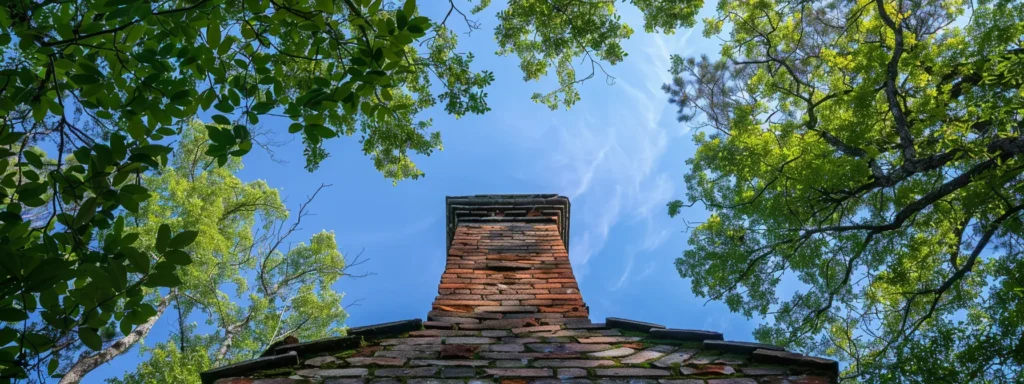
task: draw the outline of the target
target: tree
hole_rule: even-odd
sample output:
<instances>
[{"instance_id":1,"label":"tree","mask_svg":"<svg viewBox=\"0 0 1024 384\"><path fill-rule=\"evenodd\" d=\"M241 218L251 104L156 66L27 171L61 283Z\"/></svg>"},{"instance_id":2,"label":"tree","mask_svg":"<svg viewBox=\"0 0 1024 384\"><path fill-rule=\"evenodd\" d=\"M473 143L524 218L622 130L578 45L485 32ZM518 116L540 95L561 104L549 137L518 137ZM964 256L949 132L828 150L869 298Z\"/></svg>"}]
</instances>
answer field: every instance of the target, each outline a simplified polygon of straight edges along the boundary
<instances>
[{"instance_id":1,"label":"tree","mask_svg":"<svg viewBox=\"0 0 1024 384\"><path fill-rule=\"evenodd\" d=\"M52 374L61 364L54 353L80 341L92 349L104 348L99 332L113 318L120 328L139 327L159 311L145 295L147 288L175 288L183 283L178 270L189 263L180 254L198 234L195 229L165 227L150 244L125 231L125 214L136 214L151 196L140 180L168 165L183 128L199 113L212 113L206 152L222 166L262 144L254 131L271 116L288 119L288 133L300 136L305 146L306 169L313 170L328 156L325 140L358 134L364 150L384 176L396 181L423 176L411 159L412 154L429 155L441 146L440 135L420 113L439 104L454 117L489 111L484 88L494 80L491 72L471 70L472 53L456 53L457 35L447 24L453 12L463 15L469 29L477 28L453 2L445 18L435 22L419 14L415 0L396 3L379 0L177 0L158 2L131 0L92 0L69 2L46 0L7 2L0 8L0 183L0 255L0 282L0 378L27 378L28 372ZM618 43L632 34L629 26L620 22L614 2L582 2L574 0L511 0L496 29L502 54L518 54L527 80L537 80L554 67L561 88L534 98L552 107L572 105L579 97L573 85L592 76L602 60L614 64L626 57ZM645 15L645 29L671 32L675 27L692 25L699 0L631 0ZM589 59L591 76L576 77L573 58ZM49 212L47 220L37 221L27 216L34 212ZM476 13L488 6L488 0L473 2ZM53 157L40 156L34 148L48 148Z\"/></svg>"},{"instance_id":2,"label":"tree","mask_svg":"<svg viewBox=\"0 0 1024 384\"><path fill-rule=\"evenodd\" d=\"M101 330L103 348L98 351L79 351L72 347L60 352L66 363L57 371L64 374L61 383L77 383L90 371L126 352L147 336L151 328L160 318L178 319L177 334L147 350L150 355L149 372L142 368L137 373L148 380L166 376L168 382L198 380L198 373L210 367L256 357L273 342L292 335L307 340L338 334L346 316L341 304L341 297L330 286L361 262L358 258L348 265L338 249L333 233L321 232L314 235L306 243L290 244L288 239L297 230L318 190L299 209L298 215L289 221L289 214L277 192L263 181L243 182L234 175L243 166L237 158L221 167L204 155L207 141L204 125L197 123L185 128L170 167L143 179L143 184L154 196L140 207L138 215L129 215L125 231L137 233L143 243L154 241L163 226L194 228L200 232L195 242L174 258L191 259L177 271L182 284L170 290L149 289L144 291L145 300L156 308L156 314L138 327L119 329L113 322ZM191 313L199 313L206 319L204 325L197 327L186 322ZM167 359L185 359L169 365Z\"/></svg>"},{"instance_id":3,"label":"tree","mask_svg":"<svg viewBox=\"0 0 1024 384\"><path fill-rule=\"evenodd\" d=\"M679 118L700 128L694 138L698 148L686 175L687 201L669 202L669 215L677 215L685 205L701 204L712 212L708 220L693 228L688 248L675 263L682 277L691 279L695 294L723 301L734 311L773 318L755 331L756 339L837 358L846 363L842 378L852 382L1008 382L1024 373L1024 258L1022 244L1024 124L1024 3L1009 0L981 1L722 1L716 16L705 21L705 36L722 36L721 58L673 56L673 82L664 87L679 110ZM778 298L782 283L800 287L791 297Z\"/></svg>"},{"instance_id":4,"label":"tree","mask_svg":"<svg viewBox=\"0 0 1024 384\"><path fill-rule=\"evenodd\" d=\"M123 212L135 213L150 194L138 182L144 175L167 164L175 138L190 118L200 111L215 110L207 154L222 164L249 151L255 142L250 127L268 115L281 115L295 121L287 130L304 138L308 169L313 169L327 156L322 141L340 135L362 134L363 148L386 177L398 180L422 175L409 158L410 153L428 154L441 145L438 134L428 130L431 122L416 120L417 113L443 100L449 113L457 115L487 111L481 88L490 82L490 73L469 71L470 60L453 53L448 30L417 14L414 1L382 10L380 1L320 1L250 0L243 2L196 0L157 2L99 0L74 2L7 2L0 10L0 165L0 198L5 206L0 233L3 289L0 298L0 320L8 323L0 333L0 377L25 378L29 362L51 354L56 341L75 334L90 348L101 348L98 330L113 318L129 327L139 326L157 312L144 298L144 287L178 287L177 263L164 259L149 263L148 248L177 255L197 233L192 229L176 235L167 226L150 245L124 232ZM40 224L24 219L22 212L49 205L51 216ZM42 142L54 147L54 159L46 160L27 150ZM431 75L442 81L443 92L435 96L430 88ZM421 53L411 44L428 39ZM43 324L58 334L37 333ZM50 374L60 362L48 363Z\"/></svg>"}]
</instances>

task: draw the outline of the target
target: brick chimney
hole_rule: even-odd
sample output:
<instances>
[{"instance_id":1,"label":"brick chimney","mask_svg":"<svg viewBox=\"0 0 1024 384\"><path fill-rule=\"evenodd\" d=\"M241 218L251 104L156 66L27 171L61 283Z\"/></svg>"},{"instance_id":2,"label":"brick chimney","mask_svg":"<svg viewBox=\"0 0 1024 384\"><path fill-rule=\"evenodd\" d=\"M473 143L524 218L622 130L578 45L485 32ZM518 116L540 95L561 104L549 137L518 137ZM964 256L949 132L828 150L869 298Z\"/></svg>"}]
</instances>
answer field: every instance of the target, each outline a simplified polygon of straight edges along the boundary
<instances>
[{"instance_id":1,"label":"brick chimney","mask_svg":"<svg viewBox=\"0 0 1024 384\"><path fill-rule=\"evenodd\" d=\"M589 311L581 296L568 258L568 245L570 204L568 198L554 194L541 195L483 195L450 197L446 199L447 221L447 262L433 306L434 313L470 319L537 319L544 323L553 324L588 321Z\"/></svg>"}]
</instances>

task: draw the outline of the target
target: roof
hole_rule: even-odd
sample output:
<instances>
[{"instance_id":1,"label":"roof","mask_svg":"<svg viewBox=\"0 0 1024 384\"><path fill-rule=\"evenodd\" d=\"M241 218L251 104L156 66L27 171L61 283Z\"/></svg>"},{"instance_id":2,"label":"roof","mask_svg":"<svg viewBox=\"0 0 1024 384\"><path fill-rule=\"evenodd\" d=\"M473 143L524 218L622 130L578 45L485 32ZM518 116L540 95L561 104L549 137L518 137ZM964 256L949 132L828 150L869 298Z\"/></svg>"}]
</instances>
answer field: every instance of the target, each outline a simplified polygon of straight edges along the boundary
<instances>
[{"instance_id":1,"label":"roof","mask_svg":"<svg viewBox=\"0 0 1024 384\"><path fill-rule=\"evenodd\" d=\"M204 384L286 384L311 382L337 384L529 384L568 383L691 384L828 383L836 381L839 365L834 361L795 354L772 345L723 341L722 334L712 331L669 329L662 325L610 317L603 323L592 323L568 258L569 200L559 195L478 195L448 198L447 260L436 298L426 320L415 319L349 329L345 336L305 342L287 339L274 344L260 358L202 372Z\"/></svg>"},{"instance_id":2,"label":"roof","mask_svg":"<svg viewBox=\"0 0 1024 384\"><path fill-rule=\"evenodd\" d=\"M833 383L838 372L837 362L786 352L775 346L753 343L723 341L720 332L668 329L660 325L609 317L604 323L549 324L532 319L492 319L487 316L465 317L462 324L443 324L435 321L428 329L418 319L353 329L348 336L297 344L278 346L270 356L204 372L202 382L222 384L286 384L312 382L339 384L397 384L403 381L409 384L546 383L653 384L682 384Z\"/></svg>"}]
</instances>

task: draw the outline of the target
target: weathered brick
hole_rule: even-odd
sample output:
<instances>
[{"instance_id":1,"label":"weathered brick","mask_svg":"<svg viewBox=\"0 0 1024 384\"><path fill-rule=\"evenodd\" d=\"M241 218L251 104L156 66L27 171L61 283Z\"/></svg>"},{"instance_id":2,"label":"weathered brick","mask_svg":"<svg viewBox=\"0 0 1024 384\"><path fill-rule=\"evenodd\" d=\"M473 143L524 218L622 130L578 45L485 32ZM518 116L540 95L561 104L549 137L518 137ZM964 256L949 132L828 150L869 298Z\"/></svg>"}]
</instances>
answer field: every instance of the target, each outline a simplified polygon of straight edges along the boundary
<instances>
[{"instance_id":1,"label":"weathered brick","mask_svg":"<svg viewBox=\"0 0 1024 384\"><path fill-rule=\"evenodd\" d=\"M439 337L410 337L408 338L388 339L381 342L380 345L411 345L434 344L440 344L442 339Z\"/></svg>"},{"instance_id":2,"label":"weathered brick","mask_svg":"<svg viewBox=\"0 0 1024 384\"><path fill-rule=\"evenodd\" d=\"M588 355L595 357L613 357L611 358L627 356L632 354L637 351L631 348L622 347L605 351L589 353Z\"/></svg>"},{"instance_id":3,"label":"weathered brick","mask_svg":"<svg viewBox=\"0 0 1024 384\"><path fill-rule=\"evenodd\" d=\"M327 378L322 384L365 384L367 379L362 378Z\"/></svg>"},{"instance_id":4,"label":"weathered brick","mask_svg":"<svg viewBox=\"0 0 1024 384\"><path fill-rule=\"evenodd\" d=\"M461 378L472 377L476 376L476 369L472 367L445 366L441 368L440 377L445 378Z\"/></svg>"},{"instance_id":5,"label":"weathered brick","mask_svg":"<svg viewBox=\"0 0 1024 384\"><path fill-rule=\"evenodd\" d=\"M496 329L510 329L524 327L530 325L537 325L536 320L530 319L505 319L501 320L485 320L479 324L465 324L460 326L460 329L473 330Z\"/></svg>"},{"instance_id":6,"label":"weathered brick","mask_svg":"<svg viewBox=\"0 0 1024 384\"><path fill-rule=\"evenodd\" d=\"M485 370L486 374L497 377L546 377L553 376L553 373L551 369L536 368L489 368Z\"/></svg>"},{"instance_id":7,"label":"weathered brick","mask_svg":"<svg viewBox=\"0 0 1024 384\"><path fill-rule=\"evenodd\" d=\"M517 360L495 360L495 366L498 367L506 368L525 367L528 360L524 359L519 359Z\"/></svg>"},{"instance_id":8,"label":"weathered brick","mask_svg":"<svg viewBox=\"0 0 1024 384\"><path fill-rule=\"evenodd\" d=\"M538 360L531 364L532 366L539 367L563 367L586 368L591 368L605 366L613 366L617 364L611 360L599 360L593 359L583 360L561 359L557 359L555 360Z\"/></svg>"},{"instance_id":9,"label":"weathered brick","mask_svg":"<svg viewBox=\"0 0 1024 384\"><path fill-rule=\"evenodd\" d=\"M528 300L536 298L534 295L520 294L514 294L510 295L502 294L497 295L490 295L486 296L486 300L499 300L497 301L506 300Z\"/></svg>"},{"instance_id":10,"label":"weathered brick","mask_svg":"<svg viewBox=\"0 0 1024 384\"><path fill-rule=\"evenodd\" d=\"M488 337L503 337L509 335L509 331L505 330L482 330L481 332L481 336Z\"/></svg>"},{"instance_id":11,"label":"weathered brick","mask_svg":"<svg viewBox=\"0 0 1024 384\"><path fill-rule=\"evenodd\" d=\"M559 379L565 379L585 377L587 376L587 372L585 369L577 368L563 368L556 370L556 377Z\"/></svg>"},{"instance_id":12,"label":"weathered brick","mask_svg":"<svg viewBox=\"0 0 1024 384\"><path fill-rule=\"evenodd\" d=\"M328 366L339 363L338 359L332 356L321 356L305 360L303 363L305 365L316 367Z\"/></svg>"},{"instance_id":13,"label":"weathered brick","mask_svg":"<svg viewBox=\"0 0 1024 384\"><path fill-rule=\"evenodd\" d=\"M491 313L483 313L463 312L453 311L433 310L428 312L428 319L432 320L436 320L439 318L447 318L451 317L458 318L491 319L500 319L502 315ZM447 321L446 319L441 321Z\"/></svg>"},{"instance_id":14,"label":"weathered brick","mask_svg":"<svg viewBox=\"0 0 1024 384\"><path fill-rule=\"evenodd\" d=\"M538 343L534 344L527 344L527 348L534 351L552 353L570 353L593 352L608 350L614 348L610 345L606 344L561 344L557 343L547 344Z\"/></svg>"},{"instance_id":15,"label":"weathered brick","mask_svg":"<svg viewBox=\"0 0 1024 384\"><path fill-rule=\"evenodd\" d=\"M604 336L597 333L589 332L585 330L559 330L552 333L544 335L550 337L567 337L571 336L575 337L580 336Z\"/></svg>"},{"instance_id":16,"label":"weathered brick","mask_svg":"<svg viewBox=\"0 0 1024 384\"><path fill-rule=\"evenodd\" d=\"M521 352L525 350L524 345L520 344L495 344L487 346L488 351L495 352Z\"/></svg>"},{"instance_id":17,"label":"weathered brick","mask_svg":"<svg viewBox=\"0 0 1024 384\"><path fill-rule=\"evenodd\" d=\"M413 344L409 345L396 345L389 347L389 350L402 351L421 351L436 352L441 351L442 345L438 344Z\"/></svg>"},{"instance_id":18,"label":"weathered brick","mask_svg":"<svg viewBox=\"0 0 1024 384\"><path fill-rule=\"evenodd\" d=\"M454 328L454 324L452 323L437 321L427 321L423 323L424 327L428 329L450 329Z\"/></svg>"},{"instance_id":19,"label":"weathered brick","mask_svg":"<svg viewBox=\"0 0 1024 384\"><path fill-rule=\"evenodd\" d=\"M812 376L804 375L802 376L776 376L764 377L760 379L762 383L767 384L829 384L833 383L831 378L820 376Z\"/></svg>"},{"instance_id":20,"label":"weathered brick","mask_svg":"<svg viewBox=\"0 0 1024 384\"><path fill-rule=\"evenodd\" d=\"M307 369L299 370L295 372L298 375L306 377L353 377L366 376L368 373L368 369L364 368L344 368L342 369Z\"/></svg>"},{"instance_id":21,"label":"weathered brick","mask_svg":"<svg viewBox=\"0 0 1024 384\"><path fill-rule=\"evenodd\" d=\"M386 357L355 357L346 359L347 362L352 365L368 365L391 366L401 366L405 364L406 360L405 358Z\"/></svg>"},{"instance_id":22,"label":"weathered brick","mask_svg":"<svg viewBox=\"0 0 1024 384\"><path fill-rule=\"evenodd\" d=\"M704 380L694 379L660 379L657 383L664 384L705 384Z\"/></svg>"},{"instance_id":23,"label":"weathered brick","mask_svg":"<svg viewBox=\"0 0 1024 384\"><path fill-rule=\"evenodd\" d=\"M429 359L438 357L438 352L410 351L390 350L388 351L381 351L376 353L375 356L384 357L405 358L409 359L416 358L425 358Z\"/></svg>"},{"instance_id":24,"label":"weathered brick","mask_svg":"<svg viewBox=\"0 0 1024 384\"><path fill-rule=\"evenodd\" d=\"M462 359L455 359L451 360L413 360L409 361L409 366L467 366L472 367L487 366L490 362L486 360Z\"/></svg>"},{"instance_id":25,"label":"weathered brick","mask_svg":"<svg viewBox=\"0 0 1024 384\"><path fill-rule=\"evenodd\" d=\"M712 362L717 364L736 365L741 365L747 363L747 357L743 355L729 354L731 355L725 355L720 357Z\"/></svg>"},{"instance_id":26,"label":"weathered brick","mask_svg":"<svg viewBox=\"0 0 1024 384\"><path fill-rule=\"evenodd\" d=\"M439 369L438 367L421 367L417 368L384 368L375 370L374 374L375 376L390 377L423 377L435 375Z\"/></svg>"},{"instance_id":27,"label":"weathered brick","mask_svg":"<svg viewBox=\"0 0 1024 384\"><path fill-rule=\"evenodd\" d=\"M426 378L415 378L407 380L406 384L463 384L463 380L459 379L448 379Z\"/></svg>"},{"instance_id":28,"label":"weathered brick","mask_svg":"<svg viewBox=\"0 0 1024 384\"><path fill-rule=\"evenodd\" d=\"M515 328L511 330L512 333L517 334L534 332L555 331L560 330L561 327L554 325L549 325L545 326L539 326L529 327Z\"/></svg>"},{"instance_id":29,"label":"weathered brick","mask_svg":"<svg viewBox=\"0 0 1024 384\"><path fill-rule=\"evenodd\" d=\"M644 368L611 368L607 369L595 369L595 373L599 376L630 377L655 377L670 376L670 372L662 369Z\"/></svg>"},{"instance_id":30,"label":"weathered brick","mask_svg":"<svg viewBox=\"0 0 1024 384\"><path fill-rule=\"evenodd\" d=\"M367 357L374 356L375 353L382 350L384 347L377 345L367 346L358 348L355 352L352 357Z\"/></svg>"},{"instance_id":31,"label":"weathered brick","mask_svg":"<svg viewBox=\"0 0 1024 384\"><path fill-rule=\"evenodd\" d=\"M535 299L580 299L580 294L538 294Z\"/></svg>"},{"instance_id":32,"label":"weathered brick","mask_svg":"<svg viewBox=\"0 0 1024 384\"><path fill-rule=\"evenodd\" d=\"M471 358L480 347L476 345L467 345L464 344L460 345L444 345L440 350L440 358Z\"/></svg>"},{"instance_id":33,"label":"weathered brick","mask_svg":"<svg viewBox=\"0 0 1024 384\"><path fill-rule=\"evenodd\" d=\"M788 373L789 369L785 367L741 367L740 370L744 375L755 376L778 375L784 375Z\"/></svg>"},{"instance_id":34,"label":"weathered brick","mask_svg":"<svg viewBox=\"0 0 1024 384\"><path fill-rule=\"evenodd\" d=\"M681 364L698 352L694 350L685 349L671 353L652 363L655 366L665 368L675 365Z\"/></svg>"},{"instance_id":35,"label":"weathered brick","mask_svg":"<svg viewBox=\"0 0 1024 384\"><path fill-rule=\"evenodd\" d=\"M424 330L412 332L409 333L409 336L418 337L439 337L462 336L476 336L480 335L480 331L464 330L450 330L430 329L428 330Z\"/></svg>"},{"instance_id":36,"label":"weathered brick","mask_svg":"<svg viewBox=\"0 0 1024 384\"><path fill-rule=\"evenodd\" d=\"M537 343L541 341L539 338L529 337L505 337L501 339L501 343L512 344L518 344Z\"/></svg>"},{"instance_id":37,"label":"weathered brick","mask_svg":"<svg viewBox=\"0 0 1024 384\"><path fill-rule=\"evenodd\" d=\"M602 336L600 337L586 337L578 338L578 342L586 344L596 344L619 343L632 342L642 340L638 337L607 336L609 337Z\"/></svg>"},{"instance_id":38,"label":"weathered brick","mask_svg":"<svg viewBox=\"0 0 1024 384\"><path fill-rule=\"evenodd\" d=\"M620 362L624 364L637 364L642 363L659 358L665 355L665 353L654 350L649 349L647 350L641 351L627 357L620 359Z\"/></svg>"},{"instance_id":39,"label":"weathered brick","mask_svg":"<svg viewBox=\"0 0 1024 384\"><path fill-rule=\"evenodd\" d=\"M448 345L457 344L488 344L496 342L497 340L493 338L483 337L443 337L444 344L450 344Z\"/></svg>"},{"instance_id":40,"label":"weathered brick","mask_svg":"<svg viewBox=\"0 0 1024 384\"><path fill-rule=\"evenodd\" d=\"M534 306L509 306L499 305L502 303L496 303L490 306L486 305L480 306L474 308L474 312L487 312L494 313L517 312L538 312L538 307Z\"/></svg>"},{"instance_id":41,"label":"weathered brick","mask_svg":"<svg viewBox=\"0 0 1024 384\"><path fill-rule=\"evenodd\" d=\"M502 304L498 301L480 300L435 300L434 303L435 305L456 306L499 306Z\"/></svg>"},{"instance_id":42,"label":"weathered brick","mask_svg":"<svg viewBox=\"0 0 1024 384\"><path fill-rule=\"evenodd\" d=\"M735 369L730 366L724 365L704 365L695 368L693 367L684 367L680 368L680 372L684 375L730 375L735 373Z\"/></svg>"},{"instance_id":43,"label":"weathered brick","mask_svg":"<svg viewBox=\"0 0 1024 384\"><path fill-rule=\"evenodd\" d=\"M725 379L716 379L708 380L707 384L758 384L755 380L748 378L727 378Z\"/></svg>"},{"instance_id":44,"label":"weathered brick","mask_svg":"<svg viewBox=\"0 0 1024 384\"><path fill-rule=\"evenodd\" d=\"M439 322L443 322L449 324L476 324L480 323L480 320L472 318L454 317L435 317L431 318Z\"/></svg>"}]
</instances>

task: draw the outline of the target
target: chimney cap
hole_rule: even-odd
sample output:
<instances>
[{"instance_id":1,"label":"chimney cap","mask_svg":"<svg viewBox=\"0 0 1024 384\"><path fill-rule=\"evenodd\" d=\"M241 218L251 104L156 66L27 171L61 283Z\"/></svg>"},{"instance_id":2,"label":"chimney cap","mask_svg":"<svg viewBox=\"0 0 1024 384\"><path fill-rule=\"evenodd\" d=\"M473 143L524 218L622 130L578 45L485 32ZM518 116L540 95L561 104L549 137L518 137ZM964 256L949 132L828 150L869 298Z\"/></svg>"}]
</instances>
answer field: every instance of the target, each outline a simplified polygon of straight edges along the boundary
<instances>
[{"instance_id":1,"label":"chimney cap","mask_svg":"<svg viewBox=\"0 0 1024 384\"><path fill-rule=\"evenodd\" d=\"M531 222L548 221L557 223L559 227L559 233L567 252L569 245L570 203L567 197L556 194L480 194L464 196L446 196L446 249L450 249L455 230L460 223L473 222Z\"/></svg>"}]
</instances>

